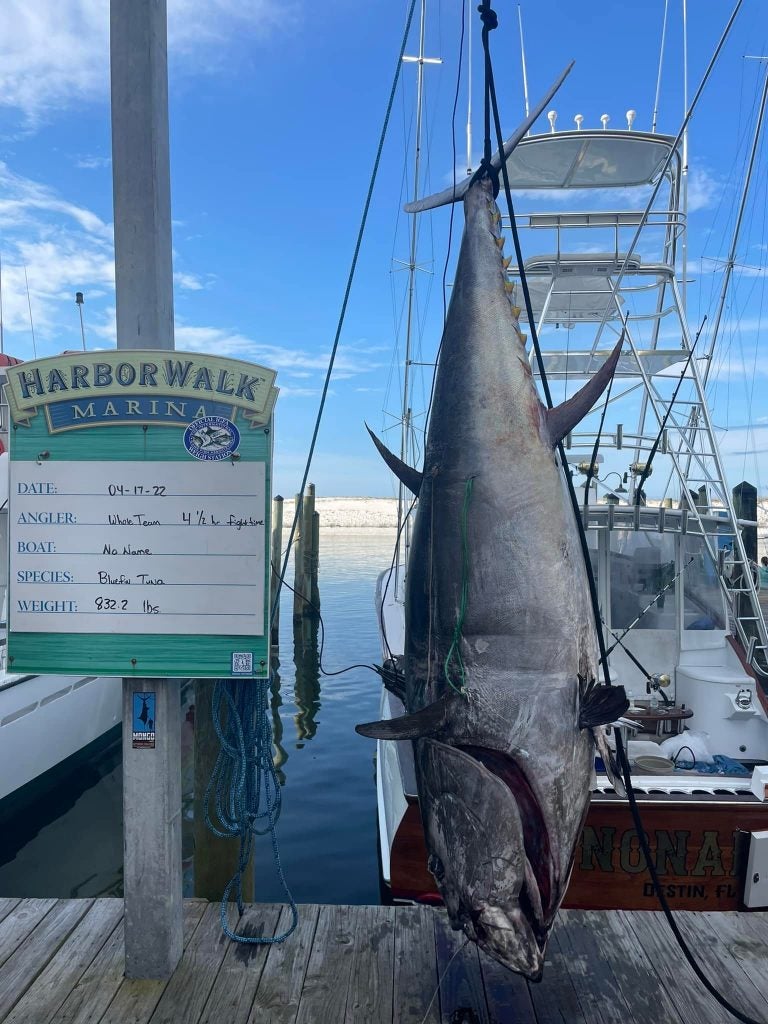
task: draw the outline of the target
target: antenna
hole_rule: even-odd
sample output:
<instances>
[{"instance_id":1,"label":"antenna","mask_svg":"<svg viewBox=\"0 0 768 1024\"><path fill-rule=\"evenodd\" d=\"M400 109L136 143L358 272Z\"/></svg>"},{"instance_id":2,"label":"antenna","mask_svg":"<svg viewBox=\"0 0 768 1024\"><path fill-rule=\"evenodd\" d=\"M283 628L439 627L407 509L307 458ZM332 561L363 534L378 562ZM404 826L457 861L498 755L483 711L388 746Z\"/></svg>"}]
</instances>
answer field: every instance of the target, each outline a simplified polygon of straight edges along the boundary
<instances>
[{"instance_id":1,"label":"antenna","mask_svg":"<svg viewBox=\"0 0 768 1024\"><path fill-rule=\"evenodd\" d=\"M83 308L84 299L83 292L76 292L75 301L78 307L79 311L83 352L86 351L86 344L84 330L83 311L82 306Z\"/></svg>"},{"instance_id":2,"label":"antenna","mask_svg":"<svg viewBox=\"0 0 768 1024\"><path fill-rule=\"evenodd\" d=\"M525 117L528 118L529 114L529 102L526 63L522 20L521 5L518 4L518 14L521 54L521 58L523 82L524 95Z\"/></svg>"},{"instance_id":3,"label":"antenna","mask_svg":"<svg viewBox=\"0 0 768 1024\"><path fill-rule=\"evenodd\" d=\"M472 104L472 28L473 20L471 8L468 8L467 14L468 28L468 65L467 69L468 79L468 95L467 118L466 132L467 152L467 174L469 177L472 173L472 126L471 122Z\"/></svg>"},{"instance_id":4,"label":"antenna","mask_svg":"<svg viewBox=\"0 0 768 1024\"><path fill-rule=\"evenodd\" d=\"M662 33L660 45L656 91L653 110L652 125L651 129L652 133L656 132L658 110L664 53L668 10L668 4L669 0L665 0L664 14L663 18Z\"/></svg>"},{"instance_id":5,"label":"antenna","mask_svg":"<svg viewBox=\"0 0 768 1024\"><path fill-rule=\"evenodd\" d=\"M27 298L28 302L29 313L32 341L34 359L37 358L36 345L30 295L26 264L23 263Z\"/></svg>"}]
</instances>

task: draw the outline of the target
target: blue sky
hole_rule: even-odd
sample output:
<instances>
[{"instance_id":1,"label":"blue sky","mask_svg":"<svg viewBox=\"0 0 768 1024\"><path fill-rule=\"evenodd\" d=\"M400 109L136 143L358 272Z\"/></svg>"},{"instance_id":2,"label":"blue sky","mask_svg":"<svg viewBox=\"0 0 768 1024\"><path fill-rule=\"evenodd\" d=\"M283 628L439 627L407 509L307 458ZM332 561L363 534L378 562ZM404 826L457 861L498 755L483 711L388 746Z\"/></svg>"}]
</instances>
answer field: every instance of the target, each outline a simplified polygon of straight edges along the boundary
<instances>
[{"instance_id":1,"label":"blue sky","mask_svg":"<svg viewBox=\"0 0 768 1024\"><path fill-rule=\"evenodd\" d=\"M168 0L172 191L178 349L209 351L253 360L277 369L281 394L277 413L275 490L290 496L300 481L401 36L407 3L396 0L271 3L267 0ZM82 290L88 347L114 345L107 0L5 0L0 7L0 237L6 351L25 359L33 356L24 269L28 278L38 356L80 346L75 292ZM404 155L411 137L415 67L404 68L312 472L320 495L390 495L393 481L372 449L362 423L392 429L399 400L396 343L402 344L402 299L405 276L392 259L406 259L408 220L399 210L412 173ZM576 111L595 127L604 111L621 128L627 108L637 109L636 129L650 129L664 0L607 0L595 6L565 0L522 0L532 100L574 56L577 65L555 102L559 128L570 128ZM713 306L754 118L762 67L742 55L768 53L765 0L746 0L690 130L691 325ZM731 476L768 484L768 352L758 342L766 279L766 150L764 146L737 260L740 264L713 383L716 422L730 428L721 438ZM439 190L451 181L451 107L456 80L461 3L430 0L427 55L443 57L443 66L426 68L428 146L422 192ZM439 338L447 209L425 216L420 227L419 354L428 361ZM512 131L522 115L522 97L516 3L497 1L500 27L492 39L504 131ZM691 95L733 6L727 0L689 0ZM679 0L671 0L658 130L676 133L683 115ZM481 142L479 31L474 27L474 157ZM459 167L464 165L465 70L456 127ZM384 433L392 448L398 447L397 429ZM417 382L415 405L422 403L426 385ZM408 53L416 52L415 24Z\"/></svg>"}]
</instances>

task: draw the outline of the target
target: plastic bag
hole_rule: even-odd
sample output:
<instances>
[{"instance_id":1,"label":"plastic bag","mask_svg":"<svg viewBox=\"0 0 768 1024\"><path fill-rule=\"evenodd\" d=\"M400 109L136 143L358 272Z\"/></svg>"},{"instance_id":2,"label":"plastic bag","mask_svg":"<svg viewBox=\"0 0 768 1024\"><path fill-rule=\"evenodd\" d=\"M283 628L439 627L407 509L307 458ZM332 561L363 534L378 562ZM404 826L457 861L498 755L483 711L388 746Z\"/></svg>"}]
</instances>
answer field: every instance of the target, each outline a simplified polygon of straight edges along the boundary
<instances>
[{"instance_id":1,"label":"plastic bag","mask_svg":"<svg viewBox=\"0 0 768 1024\"><path fill-rule=\"evenodd\" d=\"M713 763L713 757L708 747L709 733L701 731L686 731L681 734L669 737L660 744L660 751L667 757L673 760L690 761L705 763Z\"/></svg>"}]
</instances>

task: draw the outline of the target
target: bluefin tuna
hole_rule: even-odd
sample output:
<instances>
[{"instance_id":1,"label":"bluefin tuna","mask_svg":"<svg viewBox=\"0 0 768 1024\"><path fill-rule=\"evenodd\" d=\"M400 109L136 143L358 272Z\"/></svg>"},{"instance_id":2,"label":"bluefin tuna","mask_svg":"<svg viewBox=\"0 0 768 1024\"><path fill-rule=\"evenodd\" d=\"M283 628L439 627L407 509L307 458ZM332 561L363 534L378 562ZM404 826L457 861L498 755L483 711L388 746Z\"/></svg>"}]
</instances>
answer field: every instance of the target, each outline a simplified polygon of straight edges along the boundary
<instances>
[{"instance_id":1,"label":"bluefin tuna","mask_svg":"<svg viewBox=\"0 0 768 1024\"><path fill-rule=\"evenodd\" d=\"M420 805L431 869L453 924L503 965L534 980L541 976L548 936L567 886L576 846L589 805L597 727L618 717L628 707L623 688L600 685L595 625L577 523L555 447L596 402L614 372L622 342L576 397L549 412L539 399L508 279L492 183L485 177L464 189L465 226L441 345L422 472L406 466L377 442L389 465L418 496L406 582L405 717L358 726L358 733L380 739L412 739ZM505 148L506 155L550 97L546 98ZM444 196L421 205L437 205Z\"/></svg>"}]
</instances>

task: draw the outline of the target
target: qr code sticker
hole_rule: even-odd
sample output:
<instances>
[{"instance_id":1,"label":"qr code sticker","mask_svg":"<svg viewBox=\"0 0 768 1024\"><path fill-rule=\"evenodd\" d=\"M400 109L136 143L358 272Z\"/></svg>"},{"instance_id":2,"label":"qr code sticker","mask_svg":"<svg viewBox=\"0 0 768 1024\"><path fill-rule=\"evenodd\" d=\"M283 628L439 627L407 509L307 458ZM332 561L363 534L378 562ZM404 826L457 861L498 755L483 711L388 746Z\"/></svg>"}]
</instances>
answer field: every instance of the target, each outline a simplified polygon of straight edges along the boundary
<instances>
[{"instance_id":1,"label":"qr code sticker","mask_svg":"<svg viewBox=\"0 0 768 1024\"><path fill-rule=\"evenodd\" d=\"M231 671L233 675L251 675L253 672L253 656L252 652L233 652L231 658Z\"/></svg>"}]
</instances>

